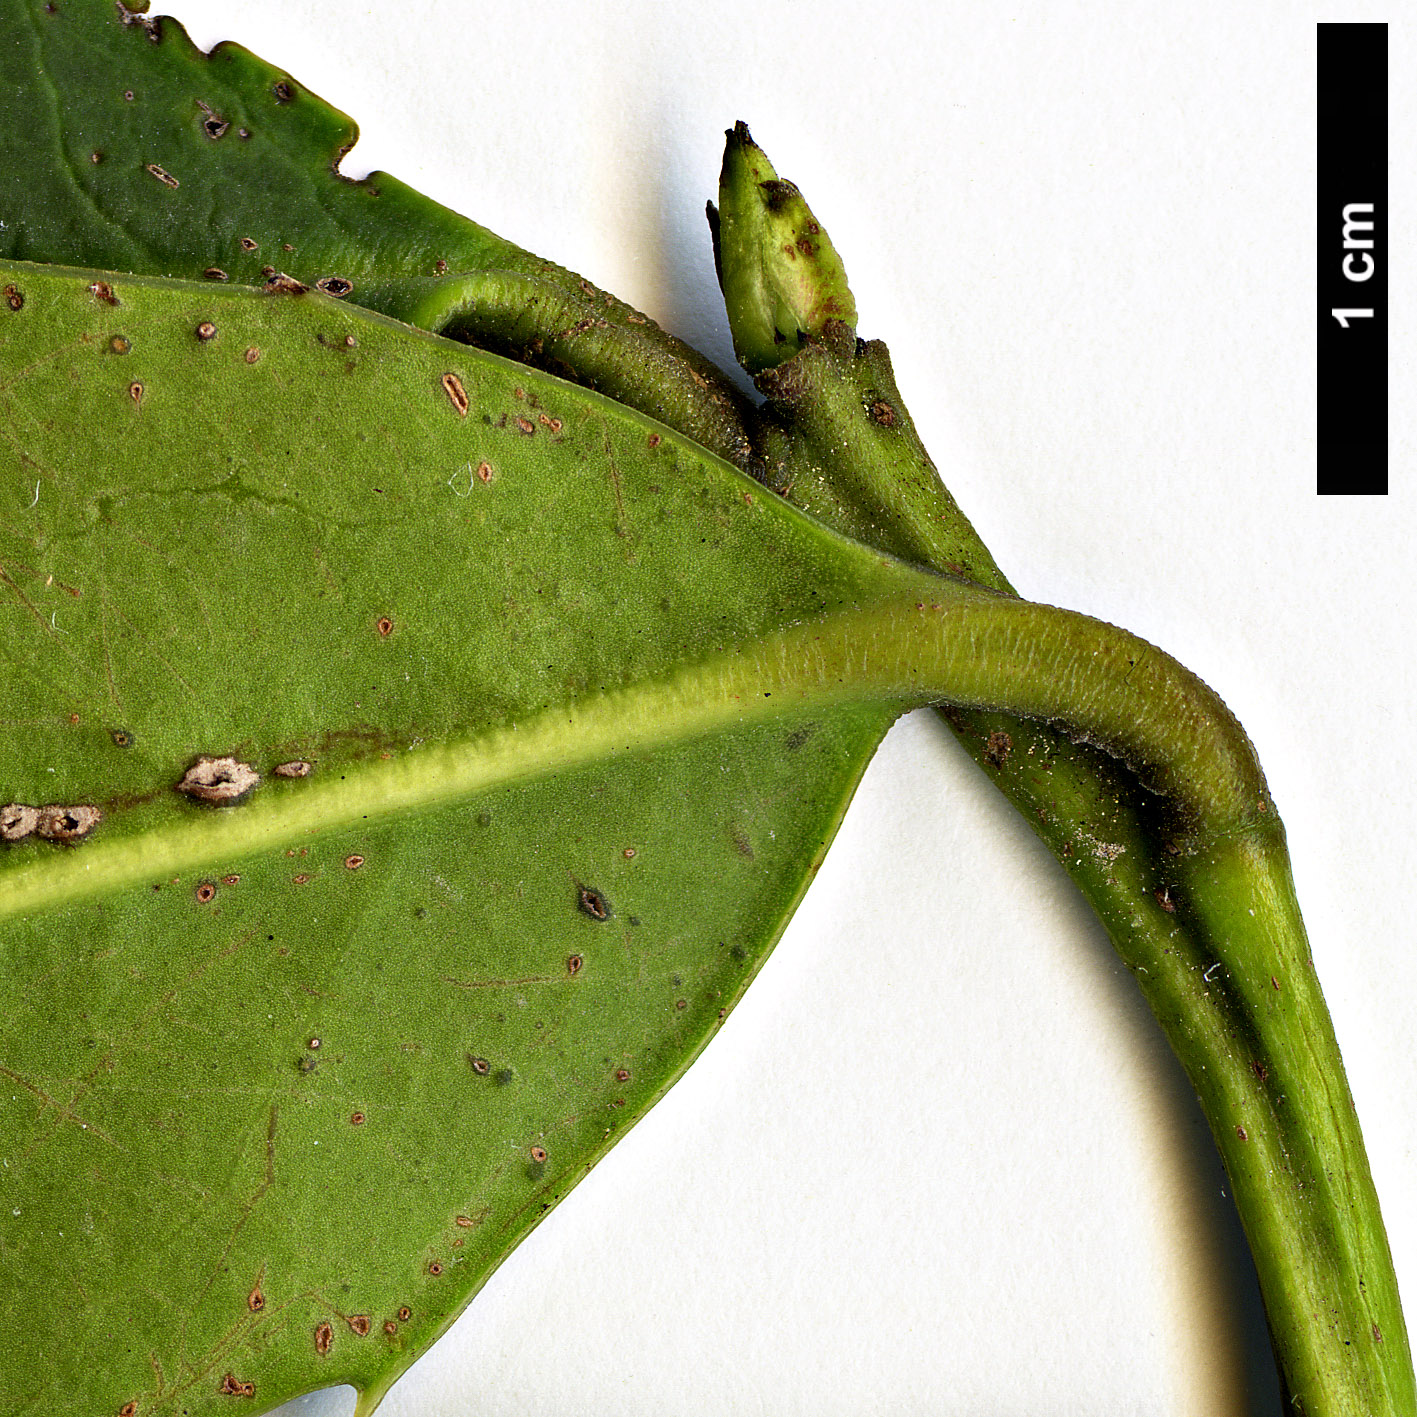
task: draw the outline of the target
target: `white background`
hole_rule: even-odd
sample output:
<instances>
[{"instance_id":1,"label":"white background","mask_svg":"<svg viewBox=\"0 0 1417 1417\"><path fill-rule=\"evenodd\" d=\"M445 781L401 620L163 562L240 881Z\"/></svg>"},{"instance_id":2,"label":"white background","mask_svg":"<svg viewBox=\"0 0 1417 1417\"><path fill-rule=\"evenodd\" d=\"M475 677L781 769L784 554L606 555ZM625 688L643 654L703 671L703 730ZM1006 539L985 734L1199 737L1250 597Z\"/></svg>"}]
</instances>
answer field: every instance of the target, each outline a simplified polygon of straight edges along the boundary
<instances>
[{"instance_id":1,"label":"white background","mask_svg":"<svg viewBox=\"0 0 1417 1417\"><path fill-rule=\"evenodd\" d=\"M344 170L386 169L525 246L585 273L725 362L731 361L701 209L716 185L722 130L739 117L807 196L846 260L866 334L889 340L903 393L952 490L1021 592L1124 624L1176 654L1218 688L1254 736L1287 825L1315 957L1344 1050L1408 1303L1417 1313L1417 951L1414 947L1414 494L1411 285L1413 61L1408 31L1392 31L1392 173L1393 288L1391 496L1318 500L1314 489L1314 22L1389 17L1363 4L876 4L846 0L502 5L436 0L368 5L316 0L170 0L201 44L238 38L359 119L365 135ZM809 1414L1272 1416L1279 1410L1252 1271L1198 1107L1125 972L1057 867L932 719L902 722L873 765L828 863L760 981L690 1075L564 1203L385 1402L388 1417ZM348 1390L291 1405L308 1417L349 1411Z\"/></svg>"}]
</instances>

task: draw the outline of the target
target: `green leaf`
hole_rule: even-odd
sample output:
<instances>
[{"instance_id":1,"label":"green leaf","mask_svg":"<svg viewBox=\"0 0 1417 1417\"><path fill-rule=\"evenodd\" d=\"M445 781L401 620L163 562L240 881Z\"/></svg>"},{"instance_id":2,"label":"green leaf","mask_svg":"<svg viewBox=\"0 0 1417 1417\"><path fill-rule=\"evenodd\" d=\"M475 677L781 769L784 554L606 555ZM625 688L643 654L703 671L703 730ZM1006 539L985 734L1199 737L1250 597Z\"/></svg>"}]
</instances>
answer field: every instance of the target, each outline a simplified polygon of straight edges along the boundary
<instances>
[{"instance_id":1,"label":"green leaf","mask_svg":"<svg viewBox=\"0 0 1417 1417\"><path fill-rule=\"evenodd\" d=\"M690 443L596 396L328 300L15 266L0 281L20 301L0 325L8 505L0 538L9 733L0 749L0 796L20 805L98 808L103 820L70 845L23 836L1 858L6 995L3 1118L7 1227L0 1388L13 1411L220 1411L224 1386L254 1384L259 1409L333 1381L377 1394L460 1309L492 1267L685 1066L747 984L818 861L865 752L892 715L878 707L704 718L674 680L696 665L730 677L734 646L798 621L803 607L869 603L919 579L808 521ZM210 805L178 787L206 756L250 763L263 780L235 805ZM833 799L802 795L804 766L846 785ZM63 1290L75 1303L32 1307L26 1295ZM606 704L567 723L560 701Z\"/></svg>"}]
</instances>

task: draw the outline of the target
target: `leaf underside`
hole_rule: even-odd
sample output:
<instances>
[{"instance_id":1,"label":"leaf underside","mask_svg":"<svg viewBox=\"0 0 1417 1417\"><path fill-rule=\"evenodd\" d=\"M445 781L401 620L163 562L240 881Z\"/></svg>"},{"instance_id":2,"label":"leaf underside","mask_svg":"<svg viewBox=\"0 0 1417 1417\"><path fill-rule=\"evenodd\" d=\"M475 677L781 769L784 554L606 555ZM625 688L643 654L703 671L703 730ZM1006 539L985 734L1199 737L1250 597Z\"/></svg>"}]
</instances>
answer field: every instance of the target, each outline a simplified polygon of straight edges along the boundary
<instances>
[{"instance_id":1,"label":"leaf underside","mask_svg":"<svg viewBox=\"0 0 1417 1417\"><path fill-rule=\"evenodd\" d=\"M690 443L596 396L327 299L124 279L16 266L0 274L24 304L0 310L0 641L5 645L0 797L18 803L98 806L105 818L86 840L67 846L27 837L0 852L0 947L5 971L0 1103L1 1396L13 1412L222 1411L232 1385L253 1384L258 1410L334 1381L380 1392L458 1312L500 1259L688 1064L746 985L805 887L889 712L847 708L696 736L665 727L658 752L519 767L504 731L580 694L652 684L677 667L821 609L878 594L897 573L878 556L826 532ZM174 790L194 759L231 753L267 775L246 804L216 809ZM428 761L452 743L497 785L451 800ZM412 784L392 806L381 786L395 769ZM309 778L277 779L274 764L311 761Z\"/></svg>"}]
</instances>

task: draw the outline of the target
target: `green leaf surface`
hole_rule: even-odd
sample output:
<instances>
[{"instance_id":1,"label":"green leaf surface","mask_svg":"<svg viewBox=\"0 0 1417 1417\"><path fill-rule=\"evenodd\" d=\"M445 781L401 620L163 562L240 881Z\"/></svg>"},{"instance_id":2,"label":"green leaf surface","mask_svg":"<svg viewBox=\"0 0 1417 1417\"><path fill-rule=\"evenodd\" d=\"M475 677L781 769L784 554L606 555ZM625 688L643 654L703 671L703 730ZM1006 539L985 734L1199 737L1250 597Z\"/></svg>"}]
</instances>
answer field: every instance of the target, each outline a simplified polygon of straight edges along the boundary
<instances>
[{"instance_id":1,"label":"green leaf surface","mask_svg":"<svg viewBox=\"0 0 1417 1417\"><path fill-rule=\"evenodd\" d=\"M740 994L802 891L868 752L892 714L879 706L701 723L675 698L673 674L731 661L735 645L830 608L880 599L915 576L813 524L692 444L595 396L314 294L286 296L13 266L0 279L21 307L0 312L4 692L10 729L0 750L0 796L15 804L98 807L103 819L80 841L13 840L0 859L5 998L0 1154L6 1163L0 1392L13 1412L210 1412L252 1383L258 1409L340 1380L376 1396L464 1305L492 1267L686 1065ZM191 764L210 754L249 762L264 778L244 802L214 807L176 789ZM558 704L604 701L603 724L565 721ZM637 720L657 751L618 748ZM803 791L806 764L836 795Z\"/></svg>"}]
</instances>

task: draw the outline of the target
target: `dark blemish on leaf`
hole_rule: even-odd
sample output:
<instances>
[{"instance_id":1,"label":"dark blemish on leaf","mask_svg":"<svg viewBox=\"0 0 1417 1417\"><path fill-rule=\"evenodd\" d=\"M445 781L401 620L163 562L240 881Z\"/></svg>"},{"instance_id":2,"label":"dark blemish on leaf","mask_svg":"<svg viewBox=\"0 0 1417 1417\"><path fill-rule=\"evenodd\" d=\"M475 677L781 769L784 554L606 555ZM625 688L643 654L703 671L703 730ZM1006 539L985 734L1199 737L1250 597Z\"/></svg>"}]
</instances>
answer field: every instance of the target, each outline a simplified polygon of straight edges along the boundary
<instances>
[{"instance_id":1,"label":"dark blemish on leaf","mask_svg":"<svg viewBox=\"0 0 1417 1417\"><path fill-rule=\"evenodd\" d=\"M521 433L528 436L534 435L535 431L535 425L531 420L523 416L518 415L515 420L517 426Z\"/></svg>"},{"instance_id":2,"label":"dark blemish on leaf","mask_svg":"<svg viewBox=\"0 0 1417 1417\"><path fill-rule=\"evenodd\" d=\"M318 1037L312 1037L308 1042L307 1046L310 1050L315 1051L319 1050L322 1045L322 1040Z\"/></svg>"},{"instance_id":3,"label":"dark blemish on leaf","mask_svg":"<svg viewBox=\"0 0 1417 1417\"><path fill-rule=\"evenodd\" d=\"M445 259L439 258L434 262L434 269L436 274L441 275L446 273L448 269L448 265Z\"/></svg>"},{"instance_id":4,"label":"dark blemish on leaf","mask_svg":"<svg viewBox=\"0 0 1417 1417\"><path fill-rule=\"evenodd\" d=\"M625 847L622 853L624 859L631 860L635 858L637 854L635 847Z\"/></svg>"},{"instance_id":5,"label":"dark blemish on leaf","mask_svg":"<svg viewBox=\"0 0 1417 1417\"><path fill-rule=\"evenodd\" d=\"M244 251L251 252L258 250L258 243L253 239L248 236L244 236L239 239L239 244Z\"/></svg>"},{"instance_id":6,"label":"dark blemish on leaf","mask_svg":"<svg viewBox=\"0 0 1417 1417\"><path fill-rule=\"evenodd\" d=\"M250 1292L247 1299L248 1309L252 1312L259 1312L265 1308L265 1299L259 1284Z\"/></svg>"},{"instance_id":7,"label":"dark blemish on leaf","mask_svg":"<svg viewBox=\"0 0 1417 1417\"><path fill-rule=\"evenodd\" d=\"M427 1272L434 1277L440 1276L444 1269L440 1261L434 1260L429 1263L427 1267Z\"/></svg>"},{"instance_id":8,"label":"dark blemish on leaf","mask_svg":"<svg viewBox=\"0 0 1417 1417\"><path fill-rule=\"evenodd\" d=\"M249 130L244 127L238 128L238 137L242 139L248 139L251 135Z\"/></svg>"},{"instance_id":9,"label":"dark blemish on leaf","mask_svg":"<svg viewBox=\"0 0 1417 1417\"><path fill-rule=\"evenodd\" d=\"M118 1413L118 1417L137 1417L138 1410L138 1405L136 1401L130 1401L121 1408Z\"/></svg>"},{"instance_id":10,"label":"dark blemish on leaf","mask_svg":"<svg viewBox=\"0 0 1417 1417\"><path fill-rule=\"evenodd\" d=\"M178 179L156 163L148 163L145 169L148 173L167 187L175 189L180 185Z\"/></svg>"},{"instance_id":11,"label":"dark blemish on leaf","mask_svg":"<svg viewBox=\"0 0 1417 1417\"><path fill-rule=\"evenodd\" d=\"M398 1330L398 1326L396 1322L392 1320L386 1320L383 1324L383 1330L386 1335L391 1336L396 1335Z\"/></svg>"},{"instance_id":12,"label":"dark blemish on leaf","mask_svg":"<svg viewBox=\"0 0 1417 1417\"><path fill-rule=\"evenodd\" d=\"M327 1322L321 1322L314 1331L314 1343L317 1354L323 1356L328 1354L332 1345L333 1331L331 1324Z\"/></svg>"},{"instance_id":13,"label":"dark blemish on leaf","mask_svg":"<svg viewBox=\"0 0 1417 1417\"><path fill-rule=\"evenodd\" d=\"M199 801L214 805L232 805L244 799L260 782L260 776L252 766L229 756L220 757L202 756L190 767L176 785L178 791Z\"/></svg>"},{"instance_id":14,"label":"dark blemish on leaf","mask_svg":"<svg viewBox=\"0 0 1417 1417\"><path fill-rule=\"evenodd\" d=\"M401 1306L398 1311L398 1319L402 1322L406 1322L410 1321L413 1315L410 1307L406 1306Z\"/></svg>"},{"instance_id":15,"label":"dark blemish on leaf","mask_svg":"<svg viewBox=\"0 0 1417 1417\"><path fill-rule=\"evenodd\" d=\"M38 825L39 813L36 808L23 804L13 803L0 808L0 840L9 841L18 841L32 834Z\"/></svg>"},{"instance_id":16,"label":"dark blemish on leaf","mask_svg":"<svg viewBox=\"0 0 1417 1417\"><path fill-rule=\"evenodd\" d=\"M353 870L357 870L364 864L365 860L363 856L356 854L351 854L345 858L344 863L346 869Z\"/></svg>"},{"instance_id":17,"label":"dark blemish on leaf","mask_svg":"<svg viewBox=\"0 0 1417 1417\"><path fill-rule=\"evenodd\" d=\"M785 746L788 751L796 751L816 733L816 725L805 725L789 732L785 740Z\"/></svg>"},{"instance_id":18,"label":"dark blemish on leaf","mask_svg":"<svg viewBox=\"0 0 1417 1417\"><path fill-rule=\"evenodd\" d=\"M365 1114L357 1111L352 1113L349 1119L351 1125L356 1126L362 1126L366 1120Z\"/></svg>"},{"instance_id":19,"label":"dark blemish on leaf","mask_svg":"<svg viewBox=\"0 0 1417 1417\"><path fill-rule=\"evenodd\" d=\"M730 837L736 852L750 861L755 859L755 853L748 835L741 825L735 823L730 829Z\"/></svg>"},{"instance_id":20,"label":"dark blemish on leaf","mask_svg":"<svg viewBox=\"0 0 1417 1417\"><path fill-rule=\"evenodd\" d=\"M24 294L12 283L4 286L4 295L9 309L16 312L20 311L24 305Z\"/></svg>"},{"instance_id":21,"label":"dark blemish on leaf","mask_svg":"<svg viewBox=\"0 0 1417 1417\"><path fill-rule=\"evenodd\" d=\"M622 1082L628 1081L631 1076L629 1070L622 1068L615 1071L615 1077L617 1081Z\"/></svg>"},{"instance_id":22,"label":"dark blemish on leaf","mask_svg":"<svg viewBox=\"0 0 1417 1417\"><path fill-rule=\"evenodd\" d=\"M442 375L441 384L449 399L457 411L460 417L465 417L468 411L469 403L468 397L460 380L456 374L449 372Z\"/></svg>"},{"instance_id":23,"label":"dark blemish on leaf","mask_svg":"<svg viewBox=\"0 0 1417 1417\"><path fill-rule=\"evenodd\" d=\"M1251 1065L1252 1070L1261 1083L1267 1083L1269 1076L1269 1071L1266 1065L1260 1060L1255 1060Z\"/></svg>"},{"instance_id":24,"label":"dark blemish on leaf","mask_svg":"<svg viewBox=\"0 0 1417 1417\"><path fill-rule=\"evenodd\" d=\"M200 323L196 328L196 338L201 342L208 342L216 337L217 329L213 322L207 320Z\"/></svg>"},{"instance_id":25,"label":"dark blemish on leaf","mask_svg":"<svg viewBox=\"0 0 1417 1417\"><path fill-rule=\"evenodd\" d=\"M255 1395L254 1383L238 1381L231 1373L226 1373L219 1391L222 1395L245 1397L249 1398Z\"/></svg>"},{"instance_id":26,"label":"dark blemish on leaf","mask_svg":"<svg viewBox=\"0 0 1417 1417\"><path fill-rule=\"evenodd\" d=\"M357 338L352 334L346 334L344 338L344 344L347 349L352 349L357 347Z\"/></svg>"},{"instance_id":27,"label":"dark blemish on leaf","mask_svg":"<svg viewBox=\"0 0 1417 1417\"><path fill-rule=\"evenodd\" d=\"M736 961L740 962L747 958L747 952L744 946L740 943L736 943L729 949L730 956Z\"/></svg>"},{"instance_id":28,"label":"dark blemish on leaf","mask_svg":"<svg viewBox=\"0 0 1417 1417\"><path fill-rule=\"evenodd\" d=\"M897 415L892 405L884 399L878 398L869 405L868 414L872 422L880 426L888 428L894 426L897 421Z\"/></svg>"},{"instance_id":29,"label":"dark blemish on leaf","mask_svg":"<svg viewBox=\"0 0 1417 1417\"><path fill-rule=\"evenodd\" d=\"M302 1057L295 1060L295 1065L300 1073L304 1075L314 1071L318 1066L317 1060L306 1057Z\"/></svg>"},{"instance_id":30,"label":"dark blemish on leaf","mask_svg":"<svg viewBox=\"0 0 1417 1417\"><path fill-rule=\"evenodd\" d=\"M542 1147L538 1145L531 1147L529 1153L533 1162L540 1164L544 1164L547 1159L547 1151Z\"/></svg>"},{"instance_id":31,"label":"dark blemish on leaf","mask_svg":"<svg viewBox=\"0 0 1417 1417\"><path fill-rule=\"evenodd\" d=\"M485 1058L469 1055L468 1060L474 1072L480 1075L486 1075L490 1073L490 1064Z\"/></svg>"},{"instance_id":32,"label":"dark blemish on leaf","mask_svg":"<svg viewBox=\"0 0 1417 1417\"><path fill-rule=\"evenodd\" d=\"M135 742L135 735L129 730L125 728L120 728L112 731L111 736L115 745L121 748L131 748Z\"/></svg>"},{"instance_id":33,"label":"dark blemish on leaf","mask_svg":"<svg viewBox=\"0 0 1417 1417\"><path fill-rule=\"evenodd\" d=\"M1248 1141L1248 1135L1246 1130L1243 1125L1236 1125L1236 1131L1237 1137L1242 1141Z\"/></svg>"},{"instance_id":34,"label":"dark blemish on leaf","mask_svg":"<svg viewBox=\"0 0 1417 1417\"><path fill-rule=\"evenodd\" d=\"M1383 1341L1383 1336L1380 1328L1378 1322L1373 1322L1372 1327L1373 1336L1376 1343L1381 1344Z\"/></svg>"},{"instance_id":35,"label":"dark blemish on leaf","mask_svg":"<svg viewBox=\"0 0 1417 1417\"><path fill-rule=\"evenodd\" d=\"M376 627L378 632L381 637L388 637L392 632L394 627L393 622L389 617L381 617L377 622Z\"/></svg>"},{"instance_id":36,"label":"dark blemish on leaf","mask_svg":"<svg viewBox=\"0 0 1417 1417\"><path fill-rule=\"evenodd\" d=\"M1270 981L1274 990L1279 991L1281 987L1276 977L1271 974Z\"/></svg>"},{"instance_id":37,"label":"dark blemish on leaf","mask_svg":"<svg viewBox=\"0 0 1417 1417\"><path fill-rule=\"evenodd\" d=\"M296 760L279 764L273 769L274 775L286 778L302 778L308 776L312 770L312 765L309 761Z\"/></svg>"},{"instance_id":38,"label":"dark blemish on leaf","mask_svg":"<svg viewBox=\"0 0 1417 1417\"><path fill-rule=\"evenodd\" d=\"M994 730L989 735L984 748L985 761L995 768L1002 768L1013 747L1011 735L1002 730Z\"/></svg>"},{"instance_id":39,"label":"dark blemish on leaf","mask_svg":"<svg viewBox=\"0 0 1417 1417\"><path fill-rule=\"evenodd\" d=\"M371 1327L371 1321L368 1315L353 1315L348 1318L347 1322L352 1332L359 1337L364 1337L369 1334Z\"/></svg>"},{"instance_id":40,"label":"dark blemish on leaf","mask_svg":"<svg viewBox=\"0 0 1417 1417\"><path fill-rule=\"evenodd\" d=\"M567 960L566 966L568 974L573 977L577 975L581 970L584 962L582 956L578 954L573 954Z\"/></svg>"},{"instance_id":41,"label":"dark blemish on leaf","mask_svg":"<svg viewBox=\"0 0 1417 1417\"><path fill-rule=\"evenodd\" d=\"M221 877L222 884L230 886L239 883L241 878L239 874L231 873Z\"/></svg>"},{"instance_id":42,"label":"dark blemish on leaf","mask_svg":"<svg viewBox=\"0 0 1417 1417\"><path fill-rule=\"evenodd\" d=\"M213 266L205 269L202 273L206 279L222 282L228 281L229 276L223 269Z\"/></svg>"},{"instance_id":43,"label":"dark blemish on leaf","mask_svg":"<svg viewBox=\"0 0 1417 1417\"><path fill-rule=\"evenodd\" d=\"M99 150L94 150L90 155L90 160L91 164L96 165L100 164L103 160L103 155Z\"/></svg>"},{"instance_id":44,"label":"dark blemish on leaf","mask_svg":"<svg viewBox=\"0 0 1417 1417\"><path fill-rule=\"evenodd\" d=\"M318 279L315 283L317 289L335 298L342 298L351 293L354 287L348 279L338 276L329 276Z\"/></svg>"},{"instance_id":45,"label":"dark blemish on leaf","mask_svg":"<svg viewBox=\"0 0 1417 1417\"><path fill-rule=\"evenodd\" d=\"M661 436L657 433L653 433L649 435L647 442L650 448L657 448L662 441Z\"/></svg>"},{"instance_id":46,"label":"dark blemish on leaf","mask_svg":"<svg viewBox=\"0 0 1417 1417\"><path fill-rule=\"evenodd\" d=\"M603 922L611 917L611 907L605 897L596 889L578 884L578 907L592 919Z\"/></svg>"},{"instance_id":47,"label":"dark blemish on leaf","mask_svg":"<svg viewBox=\"0 0 1417 1417\"><path fill-rule=\"evenodd\" d=\"M90 283L87 288L89 293L97 299L111 306L116 306L120 303L116 296L112 287L107 281L97 280Z\"/></svg>"},{"instance_id":48,"label":"dark blemish on leaf","mask_svg":"<svg viewBox=\"0 0 1417 1417\"><path fill-rule=\"evenodd\" d=\"M244 360L249 365L253 365L260 359L261 353L258 347L248 347L244 353Z\"/></svg>"},{"instance_id":49,"label":"dark blemish on leaf","mask_svg":"<svg viewBox=\"0 0 1417 1417\"><path fill-rule=\"evenodd\" d=\"M208 137L214 140L220 139L229 129L229 121L221 119L216 114L210 114L203 121L201 126Z\"/></svg>"},{"instance_id":50,"label":"dark blemish on leaf","mask_svg":"<svg viewBox=\"0 0 1417 1417\"><path fill-rule=\"evenodd\" d=\"M514 1071L510 1068L505 1068L496 1072L493 1076L494 1083L499 1086L505 1086L510 1084L514 1079Z\"/></svg>"},{"instance_id":51,"label":"dark blemish on leaf","mask_svg":"<svg viewBox=\"0 0 1417 1417\"><path fill-rule=\"evenodd\" d=\"M127 355L131 350L131 343L124 335L114 335L109 342L109 347L112 353L122 356Z\"/></svg>"},{"instance_id":52,"label":"dark blemish on leaf","mask_svg":"<svg viewBox=\"0 0 1417 1417\"><path fill-rule=\"evenodd\" d=\"M124 91L123 95L124 101L132 102L135 96L133 90L129 89Z\"/></svg>"},{"instance_id":53,"label":"dark blemish on leaf","mask_svg":"<svg viewBox=\"0 0 1417 1417\"><path fill-rule=\"evenodd\" d=\"M274 85L273 93L278 103L288 103L293 99L295 92L293 85L288 80L281 80Z\"/></svg>"},{"instance_id":54,"label":"dark blemish on leaf","mask_svg":"<svg viewBox=\"0 0 1417 1417\"><path fill-rule=\"evenodd\" d=\"M270 265L266 265L261 268L260 275L265 279L269 279L277 274L275 266Z\"/></svg>"},{"instance_id":55,"label":"dark blemish on leaf","mask_svg":"<svg viewBox=\"0 0 1417 1417\"><path fill-rule=\"evenodd\" d=\"M489 483L493 478L493 470L489 462L484 460L480 462L476 470L476 475L484 484Z\"/></svg>"},{"instance_id":56,"label":"dark blemish on leaf","mask_svg":"<svg viewBox=\"0 0 1417 1417\"><path fill-rule=\"evenodd\" d=\"M1170 896L1169 887L1164 887L1154 892L1155 898L1162 909L1169 914L1174 914L1176 909L1175 903Z\"/></svg>"},{"instance_id":57,"label":"dark blemish on leaf","mask_svg":"<svg viewBox=\"0 0 1417 1417\"><path fill-rule=\"evenodd\" d=\"M215 898L217 891L215 884L209 881L203 881L195 888L195 898L199 904L208 904Z\"/></svg>"},{"instance_id":58,"label":"dark blemish on leaf","mask_svg":"<svg viewBox=\"0 0 1417 1417\"><path fill-rule=\"evenodd\" d=\"M43 807L39 812L35 832L44 839L59 842L72 842L86 837L102 821L102 813L98 808L90 805L70 806L54 806Z\"/></svg>"},{"instance_id":59,"label":"dark blemish on leaf","mask_svg":"<svg viewBox=\"0 0 1417 1417\"><path fill-rule=\"evenodd\" d=\"M682 998L675 1001L675 1009L682 1012L687 1006L687 1000Z\"/></svg>"},{"instance_id":60,"label":"dark blemish on leaf","mask_svg":"<svg viewBox=\"0 0 1417 1417\"><path fill-rule=\"evenodd\" d=\"M292 879L293 884L300 886L307 884L311 880L311 876L306 873L301 873L294 876Z\"/></svg>"},{"instance_id":61,"label":"dark blemish on leaf","mask_svg":"<svg viewBox=\"0 0 1417 1417\"><path fill-rule=\"evenodd\" d=\"M268 294L297 296L308 292L309 287L303 283L284 273L278 272L267 279L263 287L264 292Z\"/></svg>"}]
</instances>

